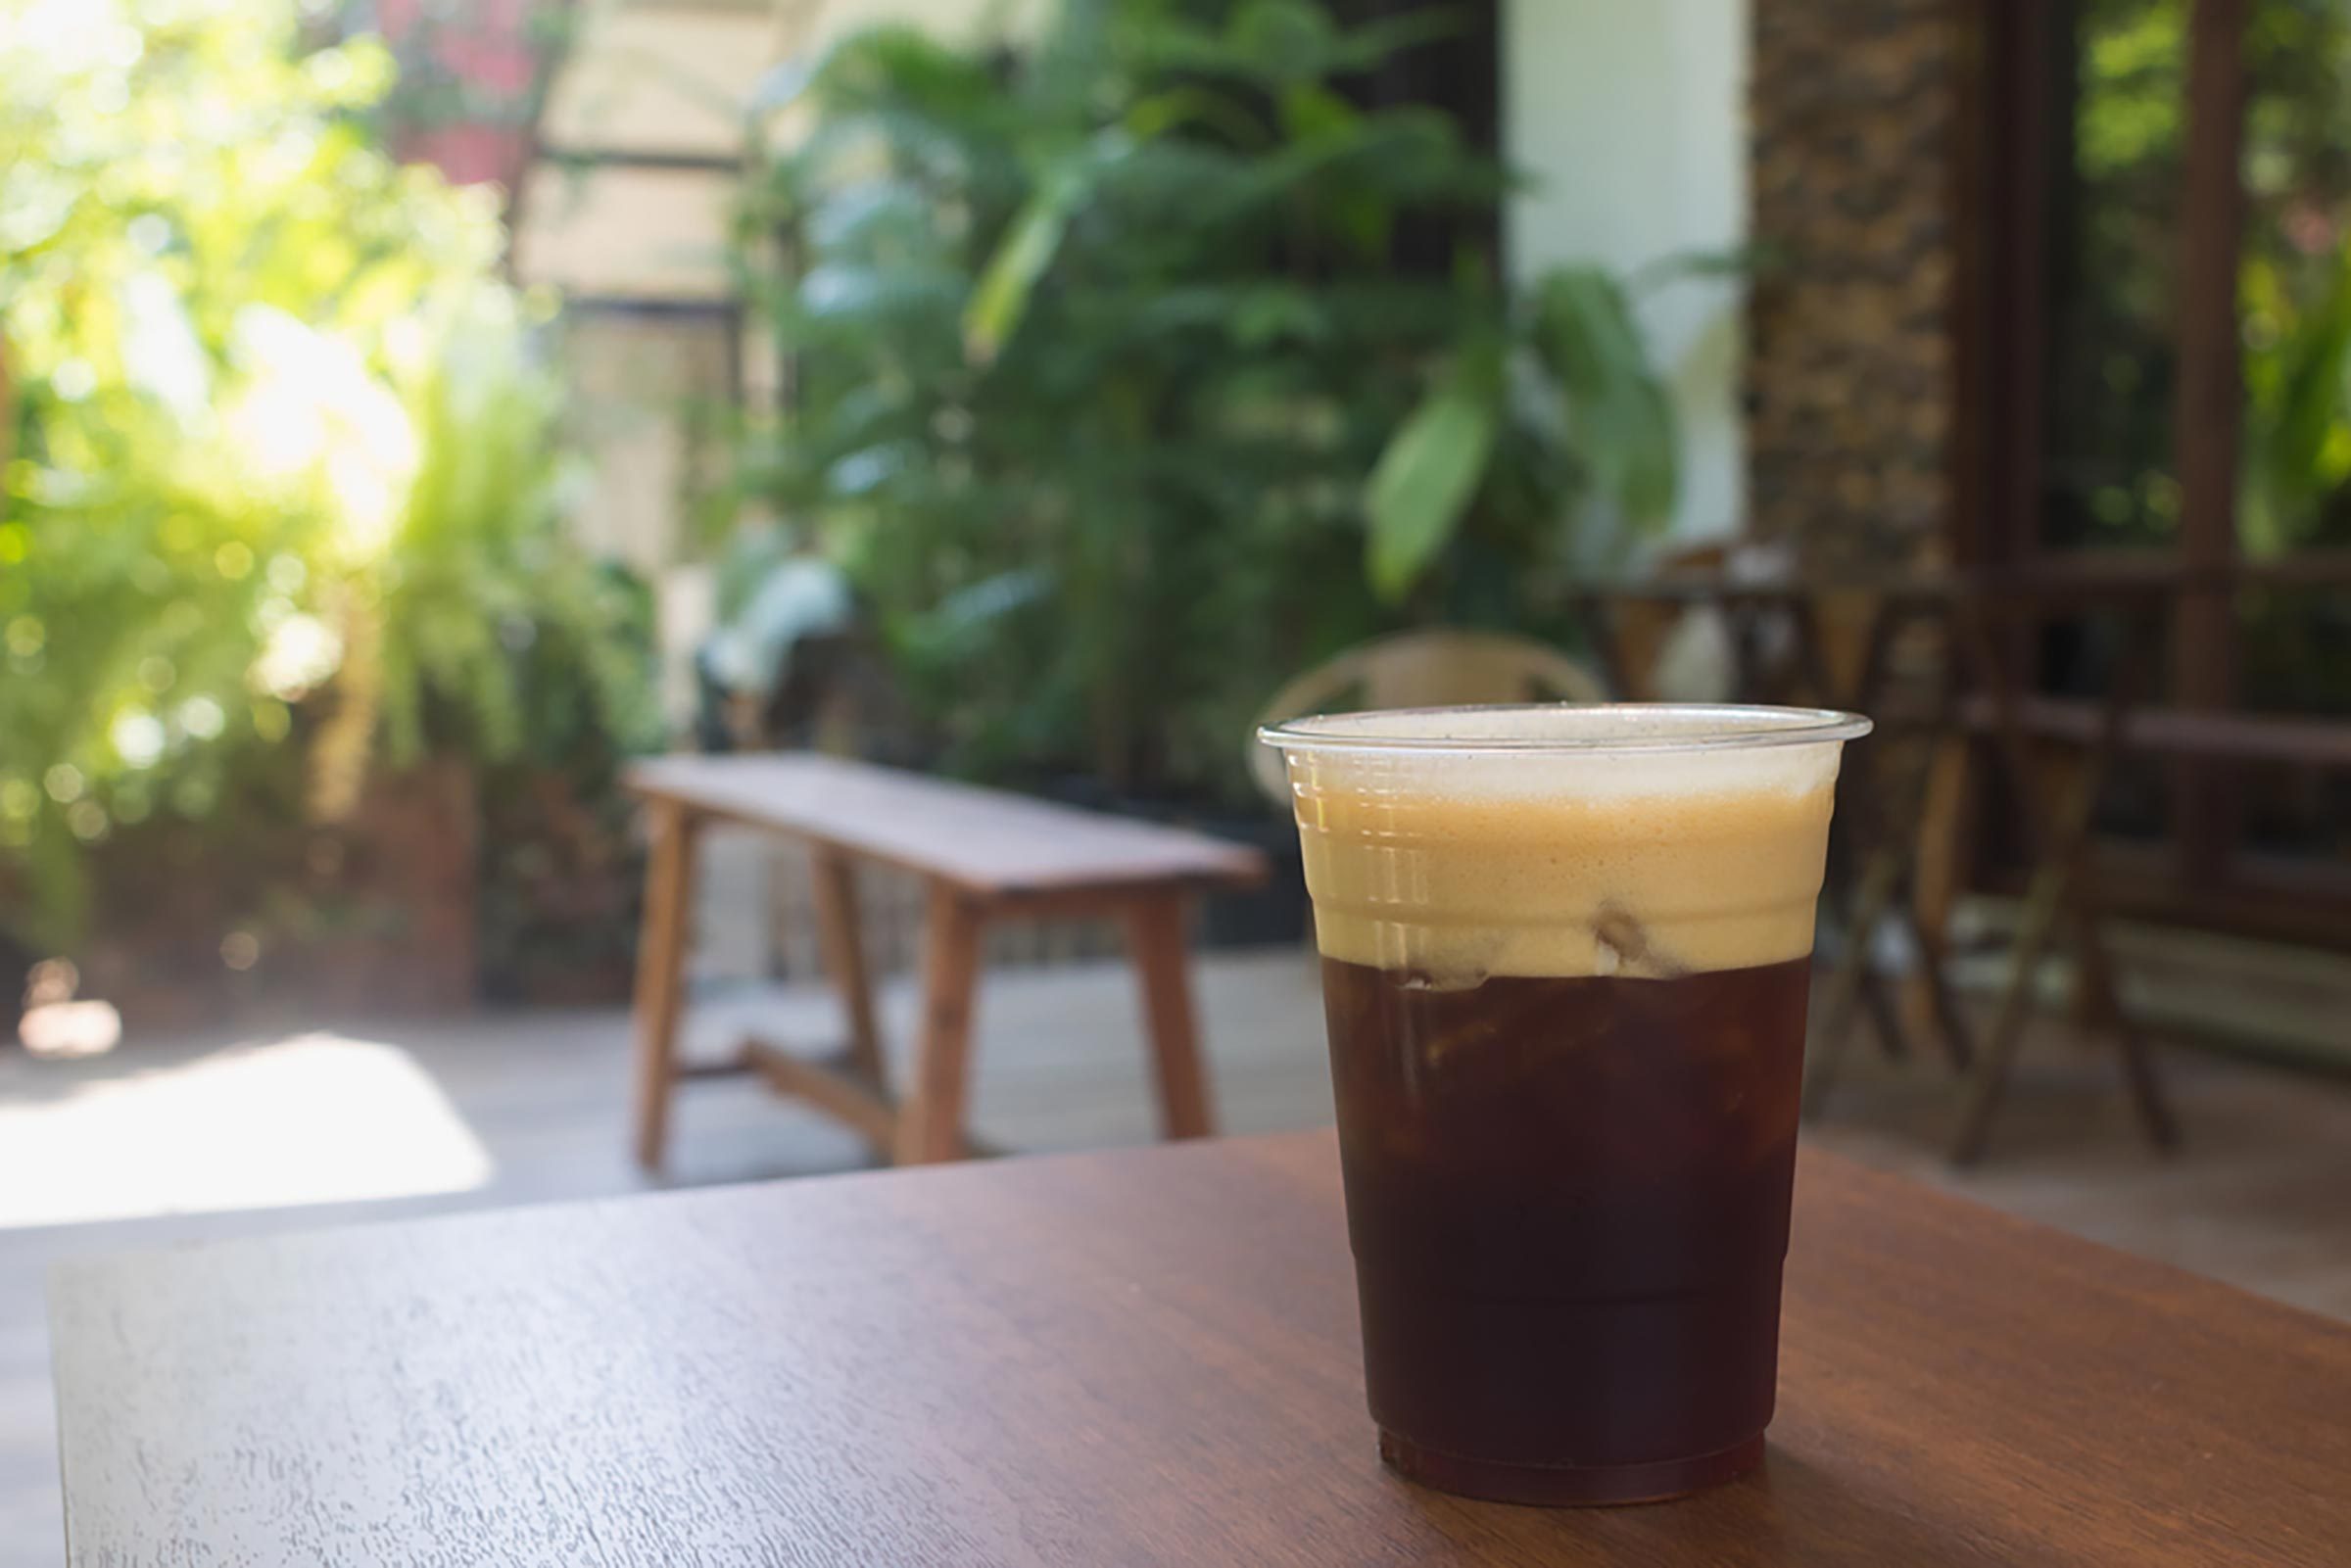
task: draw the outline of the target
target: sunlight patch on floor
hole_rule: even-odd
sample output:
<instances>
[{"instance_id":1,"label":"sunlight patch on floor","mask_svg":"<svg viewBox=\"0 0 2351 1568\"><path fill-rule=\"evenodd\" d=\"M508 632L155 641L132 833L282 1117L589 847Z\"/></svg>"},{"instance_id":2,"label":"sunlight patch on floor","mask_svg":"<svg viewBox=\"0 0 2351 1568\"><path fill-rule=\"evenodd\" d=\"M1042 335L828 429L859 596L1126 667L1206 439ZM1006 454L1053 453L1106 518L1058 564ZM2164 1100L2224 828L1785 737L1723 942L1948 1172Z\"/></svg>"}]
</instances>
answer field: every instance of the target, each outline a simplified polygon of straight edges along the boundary
<instances>
[{"instance_id":1,"label":"sunlight patch on floor","mask_svg":"<svg viewBox=\"0 0 2351 1568\"><path fill-rule=\"evenodd\" d=\"M428 1074L395 1045L312 1033L266 1044L235 1046L184 1065L80 1087L67 1098L0 1104L0 1227L26 1227L179 1213L374 1200L472 1190L487 1183L496 1169L488 1153Z\"/></svg>"},{"instance_id":2,"label":"sunlight patch on floor","mask_svg":"<svg viewBox=\"0 0 2351 1568\"><path fill-rule=\"evenodd\" d=\"M104 1001L66 1001L38 1004L25 1011L18 1026L19 1041L33 1057L51 1060L77 1060L107 1054L121 1041L121 1023L119 1010Z\"/></svg>"}]
</instances>

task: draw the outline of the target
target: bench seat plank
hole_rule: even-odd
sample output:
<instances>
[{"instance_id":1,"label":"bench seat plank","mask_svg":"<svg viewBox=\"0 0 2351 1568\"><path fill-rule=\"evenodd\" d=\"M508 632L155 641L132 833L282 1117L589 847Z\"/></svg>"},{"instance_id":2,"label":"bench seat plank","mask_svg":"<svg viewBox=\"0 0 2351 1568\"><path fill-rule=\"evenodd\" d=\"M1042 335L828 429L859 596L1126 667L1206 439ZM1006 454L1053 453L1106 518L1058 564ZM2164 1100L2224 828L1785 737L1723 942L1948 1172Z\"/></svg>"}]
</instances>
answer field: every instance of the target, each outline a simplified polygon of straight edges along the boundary
<instances>
[{"instance_id":1,"label":"bench seat plank","mask_svg":"<svg viewBox=\"0 0 2351 1568\"><path fill-rule=\"evenodd\" d=\"M947 882L979 896L1175 884L1245 883L1263 879L1267 865L1259 852L1196 832L818 754L668 756L632 765L623 783L639 796L673 801L698 813L778 832Z\"/></svg>"}]
</instances>

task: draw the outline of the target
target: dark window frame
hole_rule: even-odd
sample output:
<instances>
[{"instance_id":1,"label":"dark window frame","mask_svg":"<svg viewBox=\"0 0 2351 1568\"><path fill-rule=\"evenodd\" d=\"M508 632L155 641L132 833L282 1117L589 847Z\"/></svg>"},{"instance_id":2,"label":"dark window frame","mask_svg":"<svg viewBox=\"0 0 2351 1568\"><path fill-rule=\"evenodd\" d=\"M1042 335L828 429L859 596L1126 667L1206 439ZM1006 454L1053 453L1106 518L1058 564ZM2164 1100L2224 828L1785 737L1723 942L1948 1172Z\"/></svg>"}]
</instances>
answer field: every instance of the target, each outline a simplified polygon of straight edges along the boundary
<instances>
[{"instance_id":1,"label":"dark window frame","mask_svg":"<svg viewBox=\"0 0 2351 1568\"><path fill-rule=\"evenodd\" d=\"M2069 87L2061 68L2071 8L2039 0L1981 0L1954 9L1964 30L1964 106L1952 167L1961 240L1954 310L1956 428L1948 548L1955 562L2027 566L2051 554L2042 538L2048 413L2054 174L2072 155ZM2172 418L2174 462L2183 503L2171 559L2187 569L2226 568L2239 560L2236 500L2242 410L2242 371L2236 288L2248 217L2241 164L2249 93L2244 52L2253 0L2189 0L2175 328L2179 371ZM2281 862L2241 845L2243 816L2229 767L2183 761L2171 765L2172 803L2162 851L2122 854L2109 890L2129 912L2293 938L2340 942L2351 911L2351 873L2329 863ZM2232 588L2211 577L2183 586L2169 608L2168 706L2221 712L2240 709ZM1996 833L1978 832L1977 879L1994 887L2016 879L1994 857ZM2340 565L2322 549L2269 563L2289 578L2297 564ZM2038 648L2025 630L2009 655L2027 669Z\"/></svg>"}]
</instances>

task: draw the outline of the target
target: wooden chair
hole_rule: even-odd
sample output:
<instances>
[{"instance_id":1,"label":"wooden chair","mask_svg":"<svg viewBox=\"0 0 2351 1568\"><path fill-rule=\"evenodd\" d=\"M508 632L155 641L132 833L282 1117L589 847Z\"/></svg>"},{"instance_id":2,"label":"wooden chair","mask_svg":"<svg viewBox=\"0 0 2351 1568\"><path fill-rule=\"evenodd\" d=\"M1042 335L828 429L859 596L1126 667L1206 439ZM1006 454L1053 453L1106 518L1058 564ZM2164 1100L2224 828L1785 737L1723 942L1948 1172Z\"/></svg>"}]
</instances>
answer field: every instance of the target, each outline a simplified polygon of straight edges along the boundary
<instances>
[{"instance_id":1,"label":"wooden chair","mask_svg":"<svg viewBox=\"0 0 2351 1568\"><path fill-rule=\"evenodd\" d=\"M1395 634L1354 647L1292 680L1274 694L1258 717L1261 725L1343 707L1378 709L1559 700L1589 704L1609 699L1602 681L1583 665L1544 643L1520 636L1451 629L1427 629ZM1255 781L1270 799L1287 808L1290 793L1280 757L1251 739L1249 761Z\"/></svg>"},{"instance_id":2,"label":"wooden chair","mask_svg":"<svg viewBox=\"0 0 2351 1568\"><path fill-rule=\"evenodd\" d=\"M1573 596L1614 686L1644 700L1660 695L1657 668L1672 638L1703 614L1721 626L1728 662L1716 700L1817 705L1875 714L1895 673L1895 644L1912 606L1866 585L1846 585L1792 571L1761 546L1709 546L1665 558L1658 576L1636 583L1589 587ZM1958 1070L1968 1067L1972 1043L1943 962L1954 814L1947 765L1961 745L1917 749L1917 769L1888 769L1885 736L1847 750L1838 782L1837 831L1829 846L1823 902L1843 914L1848 952L1815 999L1814 1015L1825 1021L1806 1102L1814 1113L1855 1014L1864 1009L1888 1057L1906 1057L1913 1028L1923 1024ZM1921 961L1900 992L1865 959L1877 925L1890 919L1904 925Z\"/></svg>"},{"instance_id":3,"label":"wooden chair","mask_svg":"<svg viewBox=\"0 0 2351 1568\"><path fill-rule=\"evenodd\" d=\"M1860 700L1873 712L1886 649L1904 621L1925 619L1945 648L1940 689L1929 713L1887 714L1889 728L1927 745L1909 779L1888 784L1870 803L1896 824L1933 814L1943 755L1954 740L1980 736L2012 788L2011 819L2033 869L1991 1030L1980 1045L1949 997L1940 927L1917 916L1917 855L1898 833L1871 833L1865 862L1851 881L1849 949L1829 976L1806 1084L1806 1114L1815 1115L1836 1074L1857 997L1869 983L1869 949L1881 920L1908 918L1922 976L1934 982L1945 1045L1966 1082L1949 1155L1956 1165L1981 1158L2019 1045L2041 962L2069 938L2076 954L2077 1017L2112 1037L2135 1109L2153 1145L2168 1149L2180 1139L2147 1041L2123 1005L2104 927L2108 908L2098 878L2093 817L2100 790L2126 749L2160 750L2171 736L2143 721L2137 703L2155 649L2145 604L2088 605L2121 611L2124 647L2099 704L2069 704L2026 699L2000 651L2001 632L2032 621L2034 600L1931 583L1918 594L1890 594L1878 613ZM2051 782L2035 764L2030 743L2037 739L2065 741L2079 758L2065 776ZM2284 743L2257 721L2238 743L2252 749ZM2322 746L2303 759L2325 762Z\"/></svg>"},{"instance_id":4,"label":"wooden chair","mask_svg":"<svg viewBox=\"0 0 2351 1568\"><path fill-rule=\"evenodd\" d=\"M1647 599L1615 602L1599 650L1607 662L1608 679L1621 700L1650 701L1662 698L1659 672L1667 659L1668 649L1693 613L1718 614L1712 607ZM1665 552L1655 562L1655 570L1667 573L1727 571L1735 546L1723 541ZM1592 606L1585 605L1585 614L1592 616Z\"/></svg>"}]
</instances>

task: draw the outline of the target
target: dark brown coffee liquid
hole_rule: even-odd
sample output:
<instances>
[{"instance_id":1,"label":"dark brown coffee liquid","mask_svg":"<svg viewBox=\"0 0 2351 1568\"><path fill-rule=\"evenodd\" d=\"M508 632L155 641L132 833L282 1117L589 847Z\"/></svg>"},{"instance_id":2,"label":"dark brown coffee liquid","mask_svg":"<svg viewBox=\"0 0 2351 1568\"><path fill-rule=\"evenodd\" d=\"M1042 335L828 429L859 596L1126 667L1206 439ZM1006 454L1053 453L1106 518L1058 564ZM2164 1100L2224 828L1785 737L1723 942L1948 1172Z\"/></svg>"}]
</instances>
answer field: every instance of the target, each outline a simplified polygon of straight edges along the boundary
<instances>
[{"instance_id":1,"label":"dark brown coffee liquid","mask_svg":"<svg viewBox=\"0 0 2351 1568\"><path fill-rule=\"evenodd\" d=\"M1386 1438L1436 1455L1508 1466L1620 1468L1718 1454L1755 1441L1773 1412L1780 1283L1788 1237L1809 960L1670 977L1489 978L1470 989L1433 989L1416 976L1325 958L1322 966L1351 1240L1357 1260L1369 1402ZM1622 1497L1689 1490L1667 1484Z\"/></svg>"}]
</instances>

